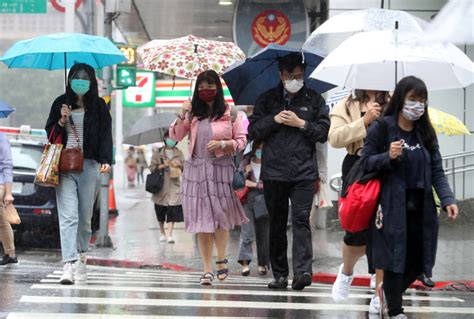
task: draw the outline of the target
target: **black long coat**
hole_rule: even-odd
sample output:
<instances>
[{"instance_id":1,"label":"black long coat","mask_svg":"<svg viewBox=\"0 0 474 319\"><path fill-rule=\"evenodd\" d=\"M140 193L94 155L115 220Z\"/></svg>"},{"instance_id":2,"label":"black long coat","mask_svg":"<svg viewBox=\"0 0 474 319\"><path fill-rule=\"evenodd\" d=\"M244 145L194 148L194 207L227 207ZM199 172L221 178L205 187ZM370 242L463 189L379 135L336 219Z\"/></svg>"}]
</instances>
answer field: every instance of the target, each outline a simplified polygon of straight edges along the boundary
<instances>
[{"instance_id":1,"label":"black long coat","mask_svg":"<svg viewBox=\"0 0 474 319\"><path fill-rule=\"evenodd\" d=\"M404 273L407 247L406 228L406 184L405 167L406 163L402 160L391 160L388 151L391 142L400 140L397 120L395 116L388 116L384 119L388 127L386 133L378 120L372 124L365 140L362 158L364 167L367 172L378 171L383 171L380 202L383 214L383 229L378 229L371 223L373 261L375 269L382 269L400 273ZM434 201L432 187L434 187L441 201L442 207L455 203L455 199L445 176L442 164L442 160L438 144L430 151L422 144L423 153L425 157L424 174L424 207L422 228L423 236L423 267L426 274L431 277L436 255L439 223ZM418 128L414 127L421 145L422 140Z\"/></svg>"}]
</instances>

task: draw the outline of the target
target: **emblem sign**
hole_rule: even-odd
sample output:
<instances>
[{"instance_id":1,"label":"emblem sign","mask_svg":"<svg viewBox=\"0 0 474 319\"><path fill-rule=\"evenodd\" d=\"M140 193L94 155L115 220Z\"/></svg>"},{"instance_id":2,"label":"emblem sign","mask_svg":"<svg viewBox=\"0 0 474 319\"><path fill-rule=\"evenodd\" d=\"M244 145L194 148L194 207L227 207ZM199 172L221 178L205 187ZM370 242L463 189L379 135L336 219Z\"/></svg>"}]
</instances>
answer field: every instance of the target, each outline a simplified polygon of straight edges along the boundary
<instances>
[{"instance_id":1,"label":"emblem sign","mask_svg":"<svg viewBox=\"0 0 474 319\"><path fill-rule=\"evenodd\" d=\"M238 0L235 5L233 30L234 40L241 49L245 52L247 56L251 56L267 46L271 43L297 48L301 48L309 33L309 26L304 0L284 0L274 1Z\"/></svg>"}]
</instances>

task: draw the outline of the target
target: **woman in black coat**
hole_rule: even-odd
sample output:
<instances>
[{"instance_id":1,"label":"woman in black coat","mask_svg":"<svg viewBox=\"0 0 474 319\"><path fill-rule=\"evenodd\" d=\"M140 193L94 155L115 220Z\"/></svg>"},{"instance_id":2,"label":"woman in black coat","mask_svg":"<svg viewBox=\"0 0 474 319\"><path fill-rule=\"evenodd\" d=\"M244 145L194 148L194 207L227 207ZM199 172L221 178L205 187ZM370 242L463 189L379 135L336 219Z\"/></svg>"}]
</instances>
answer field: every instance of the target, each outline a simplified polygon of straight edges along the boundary
<instances>
[{"instance_id":1,"label":"woman in black coat","mask_svg":"<svg viewBox=\"0 0 474 319\"><path fill-rule=\"evenodd\" d=\"M382 178L382 184L380 196L380 207L371 226L373 241L373 260L375 268L384 270L384 282L379 288L382 303L380 311L388 311L389 317L404 318L402 305L402 294L416 279L422 272L430 276L435 261L439 221L435 206L432 188L434 187L448 216L453 220L457 217L458 211L453 194L446 179L442 165L442 160L436 135L428 116L427 107L427 88L422 80L410 76L401 80L397 85L385 114L384 124L377 122L372 125L365 140L362 160L366 172L380 171Z\"/></svg>"}]
</instances>

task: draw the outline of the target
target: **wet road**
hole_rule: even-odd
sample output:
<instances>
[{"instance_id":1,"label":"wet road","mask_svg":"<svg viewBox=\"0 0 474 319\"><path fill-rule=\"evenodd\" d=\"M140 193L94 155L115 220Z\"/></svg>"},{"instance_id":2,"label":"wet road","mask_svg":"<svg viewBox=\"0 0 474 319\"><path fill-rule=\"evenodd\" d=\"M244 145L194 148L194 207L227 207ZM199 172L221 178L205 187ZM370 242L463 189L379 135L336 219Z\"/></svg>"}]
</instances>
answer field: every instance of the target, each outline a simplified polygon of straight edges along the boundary
<instances>
[{"instance_id":1,"label":"wet road","mask_svg":"<svg viewBox=\"0 0 474 319\"><path fill-rule=\"evenodd\" d=\"M266 287L269 278L230 276L227 281L215 283L212 287L203 287L198 284L198 273L163 270L145 270L89 266L89 279L87 284L67 286L58 285L57 281L61 273L57 263L38 263L25 261L20 266L0 269L0 318L16 319L21 318L43 319L50 318L78 319L105 318L115 319L142 318L251 318L379 318L368 314L368 306L372 292L366 288L353 287L348 304L334 304L330 298L330 285L315 284L300 292L289 289L285 291L269 291ZM459 292L419 292L412 290L405 295L405 310L410 318L473 318L474 308L474 294Z\"/></svg>"}]
</instances>

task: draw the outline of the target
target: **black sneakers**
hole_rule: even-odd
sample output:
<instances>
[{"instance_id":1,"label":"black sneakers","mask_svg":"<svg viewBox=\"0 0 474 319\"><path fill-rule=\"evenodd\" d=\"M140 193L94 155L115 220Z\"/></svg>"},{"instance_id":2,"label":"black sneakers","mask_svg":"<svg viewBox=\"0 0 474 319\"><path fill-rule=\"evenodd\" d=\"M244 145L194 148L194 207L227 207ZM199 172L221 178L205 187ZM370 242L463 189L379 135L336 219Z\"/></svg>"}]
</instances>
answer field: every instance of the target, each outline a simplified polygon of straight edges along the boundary
<instances>
[{"instance_id":1,"label":"black sneakers","mask_svg":"<svg viewBox=\"0 0 474 319\"><path fill-rule=\"evenodd\" d=\"M287 277L279 277L278 279L274 278L268 285L268 288L273 289L286 289L288 285L288 282Z\"/></svg>"},{"instance_id":2,"label":"black sneakers","mask_svg":"<svg viewBox=\"0 0 474 319\"><path fill-rule=\"evenodd\" d=\"M18 264L18 260L17 257L11 257L8 255L4 255L2 260L0 262L0 266L6 266L11 264L14 265Z\"/></svg>"}]
</instances>

